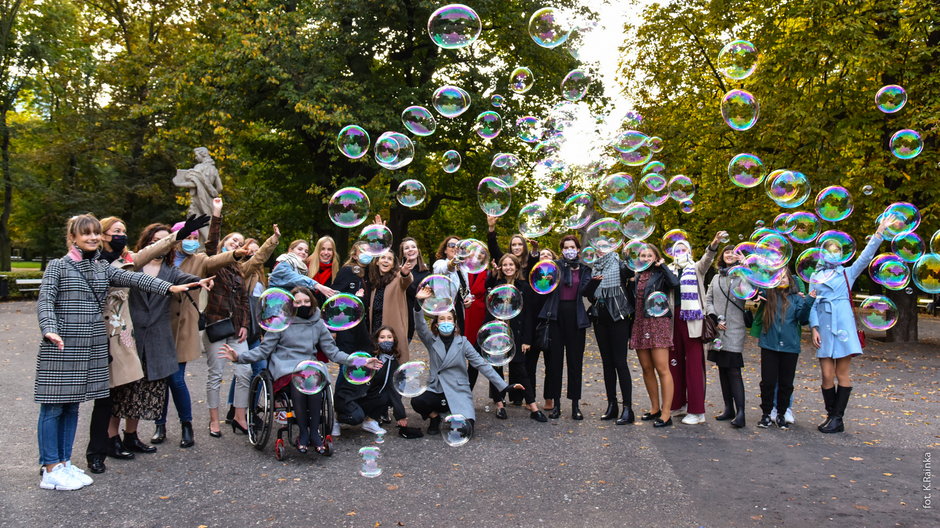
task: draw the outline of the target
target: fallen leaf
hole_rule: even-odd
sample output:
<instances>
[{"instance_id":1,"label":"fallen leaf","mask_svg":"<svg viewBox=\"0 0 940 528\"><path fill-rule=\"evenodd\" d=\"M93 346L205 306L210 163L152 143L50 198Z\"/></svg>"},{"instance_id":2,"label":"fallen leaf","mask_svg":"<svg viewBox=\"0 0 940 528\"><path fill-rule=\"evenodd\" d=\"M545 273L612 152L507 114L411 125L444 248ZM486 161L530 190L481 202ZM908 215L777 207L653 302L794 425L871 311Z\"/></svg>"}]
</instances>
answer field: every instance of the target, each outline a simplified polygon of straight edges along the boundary
<instances>
[{"instance_id":1,"label":"fallen leaf","mask_svg":"<svg viewBox=\"0 0 940 528\"><path fill-rule=\"evenodd\" d=\"M867 506L856 504L853 506L857 509L865 511L869 511L870 508Z\"/></svg>"},{"instance_id":2,"label":"fallen leaf","mask_svg":"<svg viewBox=\"0 0 940 528\"><path fill-rule=\"evenodd\" d=\"M864 460L863 457L850 457L849 456L850 460L856 461L860 461Z\"/></svg>"},{"instance_id":3,"label":"fallen leaf","mask_svg":"<svg viewBox=\"0 0 940 528\"><path fill-rule=\"evenodd\" d=\"M390 484L386 486L386 489L390 491L398 490L399 488L399 486L391 484Z\"/></svg>"}]
</instances>

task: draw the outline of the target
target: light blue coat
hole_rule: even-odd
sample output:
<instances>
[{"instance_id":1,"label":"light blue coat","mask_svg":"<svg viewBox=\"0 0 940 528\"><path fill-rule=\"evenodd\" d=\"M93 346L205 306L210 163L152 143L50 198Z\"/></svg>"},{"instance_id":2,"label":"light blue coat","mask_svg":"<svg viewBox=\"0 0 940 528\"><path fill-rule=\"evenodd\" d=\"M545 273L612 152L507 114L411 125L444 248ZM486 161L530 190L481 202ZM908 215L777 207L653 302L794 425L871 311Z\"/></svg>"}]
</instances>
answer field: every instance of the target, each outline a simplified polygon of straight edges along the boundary
<instances>
[{"instance_id":1,"label":"light blue coat","mask_svg":"<svg viewBox=\"0 0 940 528\"><path fill-rule=\"evenodd\" d=\"M851 286L866 269L878 250L883 238L876 234L850 267L836 266L833 276L818 284L818 271L812 275L810 288L818 292L810 316L810 326L819 330L821 345L817 353L817 358L828 358L835 359L863 354L857 331L856 322L851 303Z\"/></svg>"}]
</instances>

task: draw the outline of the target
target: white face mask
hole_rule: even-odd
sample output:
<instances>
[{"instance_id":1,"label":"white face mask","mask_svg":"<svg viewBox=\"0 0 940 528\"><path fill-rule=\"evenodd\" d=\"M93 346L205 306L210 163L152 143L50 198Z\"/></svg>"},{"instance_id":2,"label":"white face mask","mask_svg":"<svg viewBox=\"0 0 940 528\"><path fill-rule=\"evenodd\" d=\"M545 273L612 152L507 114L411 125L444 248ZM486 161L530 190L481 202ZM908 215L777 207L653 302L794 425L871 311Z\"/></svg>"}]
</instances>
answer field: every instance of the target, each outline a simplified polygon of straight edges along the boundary
<instances>
[{"instance_id":1,"label":"white face mask","mask_svg":"<svg viewBox=\"0 0 940 528\"><path fill-rule=\"evenodd\" d=\"M578 254L578 250L569 248L570 249L565 249L561 252L565 258L569 260L573 260L577 258Z\"/></svg>"}]
</instances>

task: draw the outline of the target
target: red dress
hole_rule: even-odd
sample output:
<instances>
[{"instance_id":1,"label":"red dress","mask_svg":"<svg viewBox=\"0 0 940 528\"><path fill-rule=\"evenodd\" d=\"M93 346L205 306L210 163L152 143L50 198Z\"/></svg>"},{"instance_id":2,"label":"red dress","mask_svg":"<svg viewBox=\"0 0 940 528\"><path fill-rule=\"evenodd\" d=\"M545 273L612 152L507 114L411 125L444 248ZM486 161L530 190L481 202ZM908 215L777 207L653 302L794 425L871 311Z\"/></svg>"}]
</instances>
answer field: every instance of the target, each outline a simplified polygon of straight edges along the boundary
<instances>
[{"instance_id":1,"label":"red dress","mask_svg":"<svg viewBox=\"0 0 940 528\"><path fill-rule=\"evenodd\" d=\"M673 346L673 325L671 316L653 318L645 316L645 299L641 299L640 295L645 295L646 285L650 276L650 272L642 272L637 276L636 293L635 316L630 343L630 348L636 350L640 349L669 348Z\"/></svg>"},{"instance_id":2,"label":"red dress","mask_svg":"<svg viewBox=\"0 0 940 528\"><path fill-rule=\"evenodd\" d=\"M480 273L468 275L468 288L474 299L469 308L465 308L465 327L462 334L469 340L471 344L476 344L478 332L483 323L486 316L485 298L487 293L485 285L488 272L484 271Z\"/></svg>"}]
</instances>

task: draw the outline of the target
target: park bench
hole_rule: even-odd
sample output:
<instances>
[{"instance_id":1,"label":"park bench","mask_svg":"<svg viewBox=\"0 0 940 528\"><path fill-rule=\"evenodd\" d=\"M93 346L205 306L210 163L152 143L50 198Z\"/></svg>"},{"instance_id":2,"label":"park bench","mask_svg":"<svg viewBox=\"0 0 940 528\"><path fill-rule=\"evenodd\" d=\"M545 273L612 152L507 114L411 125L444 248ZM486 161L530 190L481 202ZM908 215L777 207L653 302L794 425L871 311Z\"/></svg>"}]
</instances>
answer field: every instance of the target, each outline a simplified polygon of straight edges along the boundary
<instances>
[{"instance_id":1,"label":"park bench","mask_svg":"<svg viewBox=\"0 0 940 528\"><path fill-rule=\"evenodd\" d=\"M22 292L39 291L42 279L16 279L16 284L18 291Z\"/></svg>"}]
</instances>

